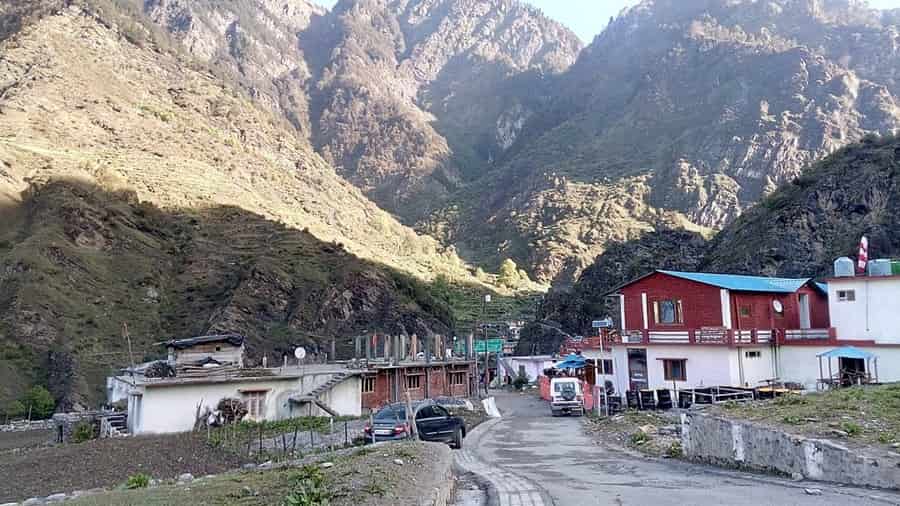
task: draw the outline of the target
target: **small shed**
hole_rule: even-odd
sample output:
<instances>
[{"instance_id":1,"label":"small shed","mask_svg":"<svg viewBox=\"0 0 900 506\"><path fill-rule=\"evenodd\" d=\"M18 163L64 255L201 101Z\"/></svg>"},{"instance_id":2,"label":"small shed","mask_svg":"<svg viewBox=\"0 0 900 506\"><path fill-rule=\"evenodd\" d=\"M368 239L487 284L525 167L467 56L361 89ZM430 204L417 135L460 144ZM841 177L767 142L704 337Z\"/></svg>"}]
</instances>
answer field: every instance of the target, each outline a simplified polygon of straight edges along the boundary
<instances>
[{"instance_id":1,"label":"small shed","mask_svg":"<svg viewBox=\"0 0 900 506\"><path fill-rule=\"evenodd\" d=\"M186 339L172 340L162 343L168 349L169 363L175 369L190 366L207 367L214 363L218 365L231 365L242 368L244 364L244 337L236 334L225 334L203 336Z\"/></svg>"},{"instance_id":2,"label":"small shed","mask_svg":"<svg viewBox=\"0 0 900 506\"><path fill-rule=\"evenodd\" d=\"M820 389L825 389L863 384L878 383L878 357L873 353L851 346L844 346L829 351L817 354L819 362L820 375L819 384ZM834 370L832 359L837 359L837 374ZM825 373L826 368L822 359L827 360L827 377Z\"/></svg>"}]
</instances>

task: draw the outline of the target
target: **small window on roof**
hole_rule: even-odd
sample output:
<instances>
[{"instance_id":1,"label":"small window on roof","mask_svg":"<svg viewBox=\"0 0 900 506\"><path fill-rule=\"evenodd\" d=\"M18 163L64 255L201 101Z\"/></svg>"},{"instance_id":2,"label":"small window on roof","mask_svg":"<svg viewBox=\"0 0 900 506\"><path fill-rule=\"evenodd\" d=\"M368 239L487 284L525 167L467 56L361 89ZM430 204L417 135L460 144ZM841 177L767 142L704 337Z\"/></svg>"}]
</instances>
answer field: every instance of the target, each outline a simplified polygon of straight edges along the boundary
<instances>
[{"instance_id":1,"label":"small window on roof","mask_svg":"<svg viewBox=\"0 0 900 506\"><path fill-rule=\"evenodd\" d=\"M855 301L855 290L837 290L837 298L839 302L851 302Z\"/></svg>"}]
</instances>

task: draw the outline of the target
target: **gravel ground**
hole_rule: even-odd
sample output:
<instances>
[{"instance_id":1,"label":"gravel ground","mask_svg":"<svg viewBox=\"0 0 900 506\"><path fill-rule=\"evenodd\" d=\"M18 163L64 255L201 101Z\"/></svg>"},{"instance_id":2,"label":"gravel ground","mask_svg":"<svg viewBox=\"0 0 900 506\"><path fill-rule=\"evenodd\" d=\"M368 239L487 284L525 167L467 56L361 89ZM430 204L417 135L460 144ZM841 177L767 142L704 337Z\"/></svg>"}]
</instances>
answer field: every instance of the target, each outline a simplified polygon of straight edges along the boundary
<instances>
[{"instance_id":1,"label":"gravel ground","mask_svg":"<svg viewBox=\"0 0 900 506\"><path fill-rule=\"evenodd\" d=\"M235 455L212 448L204 442L206 437L187 433L180 435L136 437L96 440L80 444L59 445L11 451L0 453L0 502L19 501L31 497L121 485L133 474L144 473L156 478L173 478L182 473L191 473L196 476L218 473L239 467L242 463Z\"/></svg>"}]
</instances>

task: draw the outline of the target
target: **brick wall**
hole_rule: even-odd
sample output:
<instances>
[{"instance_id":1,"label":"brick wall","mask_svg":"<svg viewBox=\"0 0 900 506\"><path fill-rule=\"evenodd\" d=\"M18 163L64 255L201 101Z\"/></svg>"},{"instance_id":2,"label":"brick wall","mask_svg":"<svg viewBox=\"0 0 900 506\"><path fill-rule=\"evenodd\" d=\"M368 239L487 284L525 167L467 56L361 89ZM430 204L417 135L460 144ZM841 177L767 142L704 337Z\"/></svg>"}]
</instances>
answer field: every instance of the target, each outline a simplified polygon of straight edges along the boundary
<instances>
[{"instance_id":1,"label":"brick wall","mask_svg":"<svg viewBox=\"0 0 900 506\"><path fill-rule=\"evenodd\" d=\"M469 395L468 388L473 374L473 367L469 364L436 365L427 368L423 364L408 367L391 369L381 369L373 373L375 380L375 388L373 392L363 392L362 397L362 408L367 409L375 409L389 403L405 400L407 392L412 400L420 400L426 398L426 369L428 380L428 394L431 398L438 397L465 397ZM392 381L399 381L399 398L393 398ZM453 384L453 373L463 373L462 384ZM419 380L409 380L410 377L417 377ZM413 387L417 383L418 387Z\"/></svg>"}]
</instances>

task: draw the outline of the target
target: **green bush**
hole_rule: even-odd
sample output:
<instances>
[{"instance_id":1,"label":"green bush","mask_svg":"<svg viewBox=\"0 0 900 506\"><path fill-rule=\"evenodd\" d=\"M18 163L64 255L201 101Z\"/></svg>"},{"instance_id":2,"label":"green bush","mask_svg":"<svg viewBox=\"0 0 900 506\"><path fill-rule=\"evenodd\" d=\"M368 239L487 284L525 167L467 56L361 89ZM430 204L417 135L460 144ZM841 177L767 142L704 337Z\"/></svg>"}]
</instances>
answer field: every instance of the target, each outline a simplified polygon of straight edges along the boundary
<instances>
[{"instance_id":1,"label":"green bush","mask_svg":"<svg viewBox=\"0 0 900 506\"><path fill-rule=\"evenodd\" d=\"M524 373L520 373L513 381L513 385L516 390L521 390L530 383L528 376Z\"/></svg>"},{"instance_id":2,"label":"green bush","mask_svg":"<svg viewBox=\"0 0 900 506\"><path fill-rule=\"evenodd\" d=\"M138 473L129 477L126 483L126 489L138 489L147 488L150 483L150 476L142 473Z\"/></svg>"},{"instance_id":3,"label":"green bush","mask_svg":"<svg viewBox=\"0 0 900 506\"><path fill-rule=\"evenodd\" d=\"M683 449L680 441L674 441L669 447L666 452L666 455L671 458L679 458L683 456Z\"/></svg>"},{"instance_id":4,"label":"green bush","mask_svg":"<svg viewBox=\"0 0 900 506\"><path fill-rule=\"evenodd\" d=\"M860 434L862 431L862 427L858 424L854 422L844 422L841 426L842 430L846 432L848 435L853 436Z\"/></svg>"},{"instance_id":5,"label":"green bush","mask_svg":"<svg viewBox=\"0 0 900 506\"><path fill-rule=\"evenodd\" d=\"M291 491L284 501L282 506L329 506L332 495L327 486L326 478L320 468L314 465L308 465L301 468L296 477Z\"/></svg>"},{"instance_id":6,"label":"green bush","mask_svg":"<svg viewBox=\"0 0 900 506\"><path fill-rule=\"evenodd\" d=\"M639 431L632 434L630 439L632 444L637 445L644 444L650 440L650 436L646 433L642 431Z\"/></svg>"},{"instance_id":7,"label":"green bush","mask_svg":"<svg viewBox=\"0 0 900 506\"><path fill-rule=\"evenodd\" d=\"M75 443L82 443L94 439L96 436L96 432L94 424L86 422L82 422L75 426L72 435L72 441Z\"/></svg>"}]
</instances>

